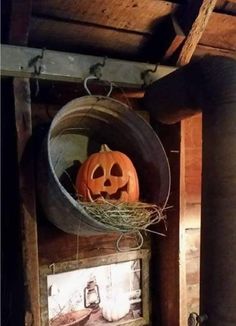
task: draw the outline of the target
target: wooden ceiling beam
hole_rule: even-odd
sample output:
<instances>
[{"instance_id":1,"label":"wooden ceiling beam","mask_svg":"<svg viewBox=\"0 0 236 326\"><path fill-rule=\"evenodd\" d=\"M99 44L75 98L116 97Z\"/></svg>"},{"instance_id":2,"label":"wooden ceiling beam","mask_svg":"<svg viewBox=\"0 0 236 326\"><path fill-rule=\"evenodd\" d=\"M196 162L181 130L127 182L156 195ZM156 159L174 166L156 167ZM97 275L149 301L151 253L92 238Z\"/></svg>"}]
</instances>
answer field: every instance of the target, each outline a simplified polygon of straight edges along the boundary
<instances>
[{"instance_id":1,"label":"wooden ceiling beam","mask_svg":"<svg viewBox=\"0 0 236 326\"><path fill-rule=\"evenodd\" d=\"M236 16L213 12L209 19L208 23L200 40L199 44L212 47L217 48L228 50L236 51Z\"/></svg>"},{"instance_id":2,"label":"wooden ceiling beam","mask_svg":"<svg viewBox=\"0 0 236 326\"><path fill-rule=\"evenodd\" d=\"M181 51L179 57L177 61L177 65L180 66L184 65L190 62L191 59L199 41L201 38L206 27L210 17L214 9L217 0L203 0L202 4L200 7L199 12L192 26Z\"/></svg>"},{"instance_id":3,"label":"wooden ceiling beam","mask_svg":"<svg viewBox=\"0 0 236 326\"><path fill-rule=\"evenodd\" d=\"M201 44L198 44L194 53L193 58L194 60L195 58L197 59L201 57L202 57L207 54L212 55L220 55L235 59L236 61L236 51L225 49L218 48L206 46Z\"/></svg>"},{"instance_id":4,"label":"wooden ceiling beam","mask_svg":"<svg viewBox=\"0 0 236 326\"><path fill-rule=\"evenodd\" d=\"M79 23L87 23L111 28L128 32L133 31L145 34L146 33L151 34L154 27L169 15L174 13L179 7L179 5L168 1L144 0L140 1L128 0L96 0L92 1L82 0L78 1L70 0L40 0L42 1L33 0L33 14L35 17L42 18L64 20L64 22Z\"/></svg>"},{"instance_id":5,"label":"wooden ceiling beam","mask_svg":"<svg viewBox=\"0 0 236 326\"><path fill-rule=\"evenodd\" d=\"M179 24L174 16L171 16L171 27L170 27L173 32L173 36L170 38L170 42L161 61L163 63L174 63L175 61L174 57L176 57L178 52L180 48L183 44L185 39L186 39L186 36L183 31Z\"/></svg>"}]
</instances>

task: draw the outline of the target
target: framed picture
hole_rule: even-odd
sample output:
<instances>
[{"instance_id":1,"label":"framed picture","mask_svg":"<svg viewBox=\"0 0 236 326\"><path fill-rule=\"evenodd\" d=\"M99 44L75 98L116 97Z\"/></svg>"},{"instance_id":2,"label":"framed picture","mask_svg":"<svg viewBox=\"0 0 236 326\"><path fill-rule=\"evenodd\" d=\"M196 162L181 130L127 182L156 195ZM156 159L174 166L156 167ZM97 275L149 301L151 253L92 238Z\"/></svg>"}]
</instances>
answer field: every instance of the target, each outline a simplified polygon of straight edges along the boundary
<instances>
[{"instance_id":1,"label":"framed picture","mask_svg":"<svg viewBox=\"0 0 236 326\"><path fill-rule=\"evenodd\" d=\"M53 264L49 266L42 266L40 269L41 313L41 322L42 326L90 326L115 325L140 326L149 324L149 264L150 254L149 250L144 249L142 250L114 254L79 260Z\"/></svg>"}]
</instances>

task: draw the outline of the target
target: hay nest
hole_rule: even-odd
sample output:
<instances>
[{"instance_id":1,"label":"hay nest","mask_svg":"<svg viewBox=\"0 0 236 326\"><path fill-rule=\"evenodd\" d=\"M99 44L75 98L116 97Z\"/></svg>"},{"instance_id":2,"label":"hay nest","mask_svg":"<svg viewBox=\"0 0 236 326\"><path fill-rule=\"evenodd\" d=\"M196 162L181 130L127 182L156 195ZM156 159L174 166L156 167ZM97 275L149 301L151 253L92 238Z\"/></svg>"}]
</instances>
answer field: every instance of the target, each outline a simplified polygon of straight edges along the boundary
<instances>
[{"instance_id":1,"label":"hay nest","mask_svg":"<svg viewBox=\"0 0 236 326\"><path fill-rule=\"evenodd\" d=\"M96 220L108 226L114 227L118 229L122 232L127 232L140 231L144 230L163 235L165 235L158 232L149 229L149 227L162 221L166 222L165 221L166 217L163 213L163 209L154 204L139 202L126 202L108 201L99 199L99 201L87 202L80 202L88 214Z\"/></svg>"}]
</instances>

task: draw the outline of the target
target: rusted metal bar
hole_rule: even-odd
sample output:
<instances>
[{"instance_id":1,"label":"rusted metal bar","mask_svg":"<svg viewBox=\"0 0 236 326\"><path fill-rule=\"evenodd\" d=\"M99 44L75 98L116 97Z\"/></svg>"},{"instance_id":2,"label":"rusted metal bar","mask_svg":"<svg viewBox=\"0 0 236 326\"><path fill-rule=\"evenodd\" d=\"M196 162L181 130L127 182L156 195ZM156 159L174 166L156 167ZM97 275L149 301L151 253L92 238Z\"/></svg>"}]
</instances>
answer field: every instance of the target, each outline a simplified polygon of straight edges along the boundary
<instances>
[{"instance_id":1,"label":"rusted metal bar","mask_svg":"<svg viewBox=\"0 0 236 326\"><path fill-rule=\"evenodd\" d=\"M42 58L42 49L6 45L2 45L1 48L2 53L1 68L1 73L3 76L7 76L27 78L28 77L33 78L53 80L73 82L82 82L87 76L91 74L91 68L98 64L103 62L104 58L100 57L79 54L59 52L58 51L44 50L43 57L40 62L35 59L41 56ZM144 81L142 78L142 73L146 71L152 71L155 67L155 65L137 62L126 61L107 58L103 67L100 67L100 80L109 81L119 85L140 88L144 85ZM177 68L159 65L155 72L150 72L149 75L150 82L160 78L174 71ZM35 74L35 69L34 60L37 65L37 72L40 68L40 74Z\"/></svg>"}]
</instances>

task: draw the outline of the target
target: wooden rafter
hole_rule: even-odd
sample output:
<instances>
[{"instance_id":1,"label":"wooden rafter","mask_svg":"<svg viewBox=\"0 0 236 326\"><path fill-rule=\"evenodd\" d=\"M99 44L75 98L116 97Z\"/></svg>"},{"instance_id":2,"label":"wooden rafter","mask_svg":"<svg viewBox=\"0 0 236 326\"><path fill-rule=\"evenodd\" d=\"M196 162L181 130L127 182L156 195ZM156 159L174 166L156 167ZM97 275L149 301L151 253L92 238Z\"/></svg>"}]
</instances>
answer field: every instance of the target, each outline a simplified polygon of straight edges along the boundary
<instances>
[{"instance_id":1,"label":"wooden rafter","mask_svg":"<svg viewBox=\"0 0 236 326\"><path fill-rule=\"evenodd\" d=\"M173 36L171 41L162 59L162 62L168 62L177 52L183 43L186 37L186 36L183 31L173 14L171 17L171 27L170 27L173 31L174 36Z\"/></svg>"},{"instance_id":2,"label":"wooden rafter","mask_svg":"<svg viewBox=\"0 0 236 326\"><path fill-rule=\"evenodd\" d=\"M217 0L203 0L202 4L199 10L199 12L197 16L187 37L179 56L177 63L178 67L186 64L189 63L195 50L200 39L207 25L209 19L213 11L216 4Z\"/></svg>"}]
</instances>

